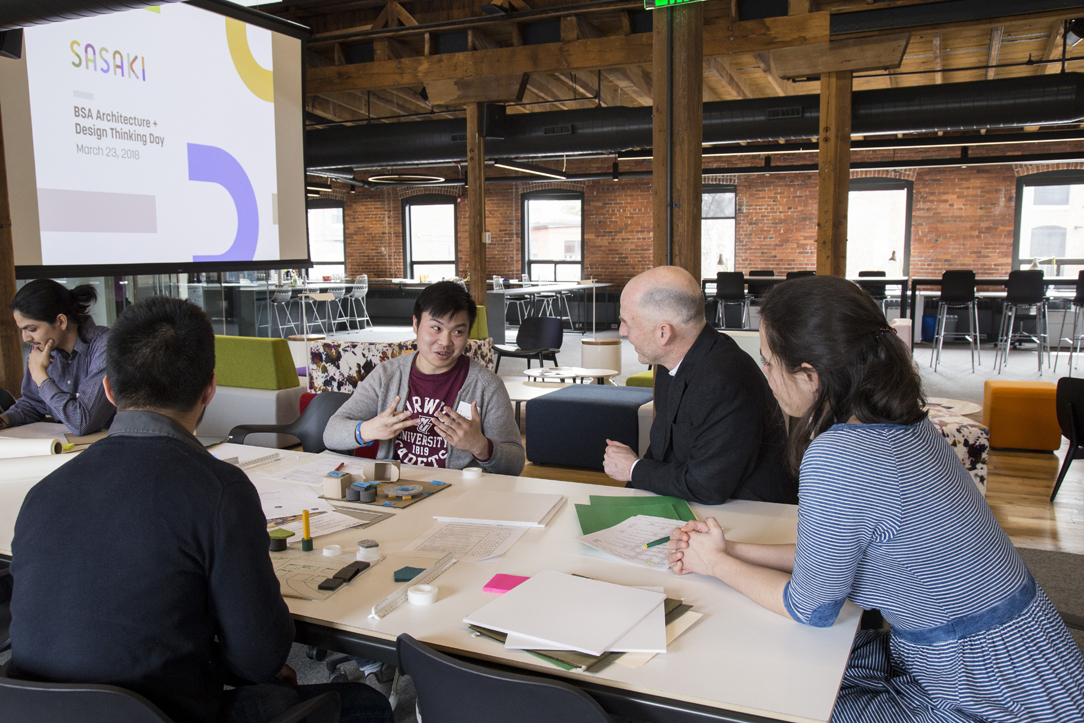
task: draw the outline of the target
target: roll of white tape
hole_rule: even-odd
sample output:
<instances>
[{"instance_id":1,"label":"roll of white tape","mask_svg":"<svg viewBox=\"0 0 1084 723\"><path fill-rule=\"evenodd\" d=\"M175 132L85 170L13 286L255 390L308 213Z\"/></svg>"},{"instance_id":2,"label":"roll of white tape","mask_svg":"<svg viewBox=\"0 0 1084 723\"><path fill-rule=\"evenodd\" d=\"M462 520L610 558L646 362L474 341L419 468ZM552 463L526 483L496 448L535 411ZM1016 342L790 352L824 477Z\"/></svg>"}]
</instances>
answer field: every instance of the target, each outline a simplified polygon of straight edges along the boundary
<instances>
[{"instance_id":1,"label":"roll of white tape","mask_svg":"<svg viewBox=\"0 0 1084 723\"><path fill-rule=\"evenodd\" d=\"M415 605L430 605L437 601L439 590L436 586L425 584L412 586L408 590L408 602Z\"/></svg>"},{"instance_id":2,"label":"roll of white tape","mask_svg":"<svg viewBox=\"0 0 1084 723\"><path fill-rule=\"evenodd\" d=\"M328 557L341 555L342 549L340 545L329 545L322 548L323 555Z\"/></svg>"},{"instance_id":3,"label":"roll of white tape","mask_svg":"<svg viewBox=\"0 0 1084 723\"><path fill-rule=\"evenodd\" d=\"M480 478L482 475L482 469L477 467L469 467L462 470L462 474L463 478Z\"/></svg>"}]
</instances>

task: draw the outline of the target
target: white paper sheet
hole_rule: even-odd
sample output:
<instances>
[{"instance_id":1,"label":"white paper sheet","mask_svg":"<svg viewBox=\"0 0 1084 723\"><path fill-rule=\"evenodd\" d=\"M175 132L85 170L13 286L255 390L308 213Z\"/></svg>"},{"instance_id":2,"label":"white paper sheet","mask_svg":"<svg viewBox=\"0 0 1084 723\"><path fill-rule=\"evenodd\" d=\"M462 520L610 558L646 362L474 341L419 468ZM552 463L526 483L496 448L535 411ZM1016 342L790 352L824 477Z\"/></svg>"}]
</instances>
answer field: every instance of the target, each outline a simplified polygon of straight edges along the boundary
<instances>
[{"instance_id":1,"label":"white paper sheet","mask_svg":"<svg viewBox=\"0 0 1084 723\"><path fill-rule=\"evenodd\" d=\"M332 512L336 509L329 503L319 497L314 490L306 487L291 487L275 490L260 492L260 500L267 520L271 523L272 521L301 515L303 510L309 510L310 514L318 512Z\"/></svg>"},{"instance_id":2,"label":"white paper sheet","mask_svg":"<svg viewBox=\"0 0 1084 723\"><path fill-rule=\"evenodd\" d=\"M503 555L527 531L526 527L505 526L451 522L442 522L435 525L428 531L405 548L402 552L413 552L425 557L440 558L450 552L455 553L457 560L478 562Z\"/></svg>"},{"instance_id":3,"label":"white paper sheet","mask_svg":"<svg viewBox=\"0 0 1084 723\"><path fill-rule=\"evenodd\" d=\"M464 493L447 505L441 515L435 515L434 519L444 521L537 527L542 527L565 502L565 497L561 495L518 492L471 490Z\"/></svg>"},{"instance_id":4,"label":"white paper sheet","mask_svg":"<svg viewBox=\"0 0 1084 723\"><path fill-rule=\"evenodd\" d=\"M65 424L60 423L36 422L0 430L0 437L12 439L43 439L60 438L66 442L69 431Z\"/></svg>"},{"instance_id":5,"label":"white paper sheet","mask_svg":"<svg viewBox=\"0 0 1084 723\"><path fill-rule=\"evenodd\" d=\"M364 523L358 519L336 512L321 512L314 514L310 514L310 532L313 538L356 527ZM298 519L286 524L276 525L275 527L295 532L295 536L288 539L288 544L300 544L303 531L303 521Z\"/></svg>"},{"instance_id":6,"label":"white paper sheet","mask_svg":"<svg viewBox=\"0 0 1084 723\"><path fill-rule=\"evenodd\" d=\"M661 545L650 548L644 548L645 543L667 536L680 524L674 520L640 515L636 515L613 527L576 538L593 548L625 562L646 568L669 571L667 545Z\"/></svg>"},{"instance_id":7,"label":"white paper sheet","mask_svg":"<svg viewBox=\"0 0 1084 723\"><path fill-rule=\"evenodd\" d=\"M602 655L665 600L665 594L636 589L547 570L543 570L513 589L466 617L463 622L506 633L516 633L529 636L549 644L564 646L593 655Z\"/></svg>"},{"instance_id":8,"label":"white paper sheet","mask_svg":"<svg viewBox=\"0 0 1084 723\"><path fill-rule=\"evenodd\" d=\"M609 652L636 653L648 653L653 654L666 652L665 604L660 605L610 647ZM505 649L530 650L573 650L566 645L558 648L532 637L512 633L507 635Z\"/></svg>"}]
</instances>

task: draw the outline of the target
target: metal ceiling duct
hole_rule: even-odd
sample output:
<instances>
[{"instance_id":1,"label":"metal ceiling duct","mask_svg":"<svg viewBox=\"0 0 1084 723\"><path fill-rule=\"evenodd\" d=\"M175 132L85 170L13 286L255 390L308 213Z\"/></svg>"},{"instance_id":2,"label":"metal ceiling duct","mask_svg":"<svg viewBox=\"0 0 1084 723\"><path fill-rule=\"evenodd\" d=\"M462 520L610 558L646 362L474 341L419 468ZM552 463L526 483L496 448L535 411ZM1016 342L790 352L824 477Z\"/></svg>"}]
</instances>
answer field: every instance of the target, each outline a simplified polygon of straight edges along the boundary
<instances>
[{"instance_id":1,"label":"metal ceiling duct","mask_svg":"<svg viewBox=\"0 0 1084 723\"><path fill-rule=\"evenodd\" d=\"M852 130L855 135L952 131L1084 122L1084 74L1066 74L855 92L852 107ZM465 120L438 120L406 123L358 125L306 132L306 166L310 169L391 167L410 164L466 162ZM613 153L652 145L651 107L594 109L508 115L503 139L486 139L486 157L520 158L582 153ZM817 137L819 130L819 95L810 95L705 103L703 143L763 142Z\"/></svg>"},{"instance_id":2,"label":"metal ceiling duct","mask_svg":"<svg viewBox=\"0 0 1084 723\"><path fill-rule=\"evenodd\" d=\"M0 0L0 30L24 27L56 21L74 20L102 14L167 4L176 0Z\"/></svg>"}]
</instances>

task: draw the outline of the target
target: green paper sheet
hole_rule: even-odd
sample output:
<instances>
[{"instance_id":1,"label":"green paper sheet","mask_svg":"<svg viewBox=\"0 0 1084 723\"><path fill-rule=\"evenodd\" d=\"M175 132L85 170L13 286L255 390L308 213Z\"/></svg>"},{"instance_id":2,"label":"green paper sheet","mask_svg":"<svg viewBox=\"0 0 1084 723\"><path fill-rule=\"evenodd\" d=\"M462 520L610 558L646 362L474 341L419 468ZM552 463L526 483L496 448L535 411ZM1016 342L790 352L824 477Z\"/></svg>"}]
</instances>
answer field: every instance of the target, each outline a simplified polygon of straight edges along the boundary
<instances>
[{"instance_id":1,"label":"green paper sheet","mask_svg":"<svg viewBox=\"0 0 1084 723\"><path fill-rule=\"evenodd\" d=\"M672 503L663 500L655 499L652 505L621 505L613 506L592 504L588 505L576 504L576 509L582 533L586 535L615 526L629 518L638 515L644 515L681 521L679 514Z\"/></svg>"},{"instance_id":2,"label":"green paper sheet","mask_svg":"<svg viewBox=\"0 0 1084 723\"><path fill-rule=\"evenodd\" d=\"M648 506L666 502L672 504L680 520L689 521L697 519L686 501L677 497L667 496L636 497L591 495L590 500L590 506L609 506L613 507L628 506Z\"/></svg>"}]
</instances>

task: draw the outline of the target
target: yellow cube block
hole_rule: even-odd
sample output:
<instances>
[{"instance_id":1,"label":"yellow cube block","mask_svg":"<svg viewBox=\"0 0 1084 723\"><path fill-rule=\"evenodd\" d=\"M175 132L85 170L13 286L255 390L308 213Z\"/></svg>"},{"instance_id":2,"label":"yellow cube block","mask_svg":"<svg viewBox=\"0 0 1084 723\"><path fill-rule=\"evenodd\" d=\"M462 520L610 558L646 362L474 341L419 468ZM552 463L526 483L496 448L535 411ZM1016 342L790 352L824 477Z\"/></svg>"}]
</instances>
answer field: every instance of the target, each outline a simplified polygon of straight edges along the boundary
<instances>
[{"instance_id":1,"label":"yellow cube block","mask_svg":"<svg viewBox=\"0 0 1084 723\"><path fill-rule=\"evenodd\" d=\"M1047 382L986 380L984 387L983 424L990 429L990 447L1048 451L1057 450L1061 445L1061 434L1056 411L1056 384Z\"/></svg>"}]
</instances>

